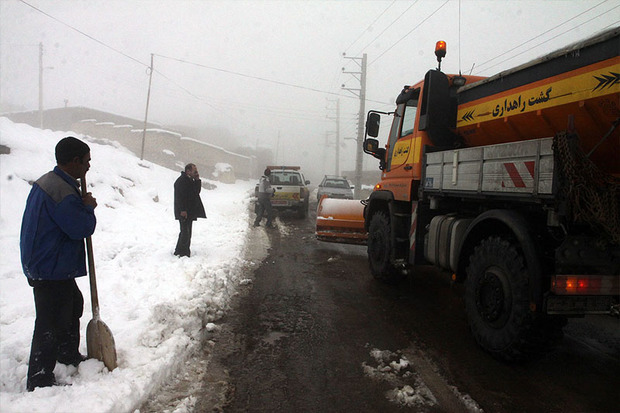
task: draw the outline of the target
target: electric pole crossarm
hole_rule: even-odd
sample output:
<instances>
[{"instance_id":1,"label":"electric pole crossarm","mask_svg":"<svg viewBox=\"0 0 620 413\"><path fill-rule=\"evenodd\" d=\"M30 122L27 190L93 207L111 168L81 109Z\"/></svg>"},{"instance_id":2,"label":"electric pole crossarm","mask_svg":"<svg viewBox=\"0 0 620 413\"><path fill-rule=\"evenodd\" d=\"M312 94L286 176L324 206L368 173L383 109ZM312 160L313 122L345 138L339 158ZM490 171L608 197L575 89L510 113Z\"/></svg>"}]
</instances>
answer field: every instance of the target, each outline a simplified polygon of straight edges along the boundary
<instances>
[{"instance_id":1,"label":"electric pole crossarm","mask_svg":"<svg viewBox=\"0 0 620 413\"><path fill-rule=\"evenodd\" d=\"M361 89L357 89L349 88L342 87L341 89L349 92L355 96L359 98L360 98L360 95Z\"/></svg>"}]
</instances>

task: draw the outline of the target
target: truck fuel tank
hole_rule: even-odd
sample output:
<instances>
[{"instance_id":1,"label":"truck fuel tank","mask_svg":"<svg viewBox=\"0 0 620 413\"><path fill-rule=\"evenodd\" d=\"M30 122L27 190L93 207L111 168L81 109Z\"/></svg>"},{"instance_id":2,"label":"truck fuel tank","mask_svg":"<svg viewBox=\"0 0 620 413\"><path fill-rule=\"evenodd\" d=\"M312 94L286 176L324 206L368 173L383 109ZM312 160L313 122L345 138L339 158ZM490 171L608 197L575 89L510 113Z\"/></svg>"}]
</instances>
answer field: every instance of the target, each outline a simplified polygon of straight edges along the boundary
<instances>
[{"instance_id":1,"label":"truck fuel tank","mask_svg":"<svg viewBox=\"0 0 620 413\"><path fill-rule=\"evenodd\" d=\"M433 218L429 226L429 232L426 237L424 250L426 260L442 268L451 270L456 273L458 264L458 256L457 256L462 238L473 219L465 218L460 218L454 215L440 215Z\"/></svg>"}]
</instances>

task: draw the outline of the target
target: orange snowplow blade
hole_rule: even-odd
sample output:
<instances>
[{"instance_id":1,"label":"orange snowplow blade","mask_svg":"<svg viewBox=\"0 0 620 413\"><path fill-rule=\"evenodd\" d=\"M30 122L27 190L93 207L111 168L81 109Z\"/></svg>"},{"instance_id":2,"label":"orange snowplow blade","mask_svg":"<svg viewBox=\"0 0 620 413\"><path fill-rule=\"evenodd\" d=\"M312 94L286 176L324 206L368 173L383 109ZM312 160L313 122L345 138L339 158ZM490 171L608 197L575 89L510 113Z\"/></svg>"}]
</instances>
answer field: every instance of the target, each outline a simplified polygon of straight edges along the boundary
<instances>
[{"instance_id":1,"label":"orange snowplow blade","mask_svg":"<svg viewBox=\"0 0 620 413\"><path fill-rule=\"evenodd\" d=\"M320 200L317 212L316 231L316 236L318 240L329 242L352 244L365 244L367 239L367 233L364 227L364 205L358 200L345 200L328 198L325 196Z\"/></svg>"}]
</instances>

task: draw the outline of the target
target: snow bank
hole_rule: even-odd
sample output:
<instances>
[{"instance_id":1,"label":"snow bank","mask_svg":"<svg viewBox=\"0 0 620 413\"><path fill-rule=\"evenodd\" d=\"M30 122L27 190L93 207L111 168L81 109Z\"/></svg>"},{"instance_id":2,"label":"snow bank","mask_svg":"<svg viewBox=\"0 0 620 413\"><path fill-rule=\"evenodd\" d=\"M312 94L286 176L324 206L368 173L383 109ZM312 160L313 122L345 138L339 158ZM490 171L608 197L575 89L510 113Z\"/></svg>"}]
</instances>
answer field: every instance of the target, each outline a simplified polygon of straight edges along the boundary
<instances>
[{"instance_id":1,"label":"snow bank","mask_svg":"<svg viewBox=\"0 0 620 413\"><path fill-rule=\"evenodd\" d=\"M244 257L248 230L248 207L255 182L238 181L234 184L212 183L218 188L200 193L209 218L194 223L191 258L178 258L172 254L178 233L178 223L173 218L173 183L178 173L138 159L127 151L69 132L44 131L0 117L0 143L11 148L10 155L0 155L0 249L2 256L0 281L0 411L5 412L131 412L173 375L186 358L195 350L205 324L216 322L226 309L239 284L247 282ZM22 214L32 182L54 167L54 148L59 139L69 135L85 139L91 147L91 169L87 176L89 189L97 199L97 229L92 238L102 320L109 326L115 338L119 367L110 373L98 360L88 360L76 368L58 364L55 370L57 381L68 385L37 389L30 393L25 391L27 367L34 321L34 304L31 290L22 272L19 255L19 236ZM77 280L85 299L84 314L81 319L81 352L86 354L85 328L92 317L88 276Z\"/></svg>"}]
</instances>

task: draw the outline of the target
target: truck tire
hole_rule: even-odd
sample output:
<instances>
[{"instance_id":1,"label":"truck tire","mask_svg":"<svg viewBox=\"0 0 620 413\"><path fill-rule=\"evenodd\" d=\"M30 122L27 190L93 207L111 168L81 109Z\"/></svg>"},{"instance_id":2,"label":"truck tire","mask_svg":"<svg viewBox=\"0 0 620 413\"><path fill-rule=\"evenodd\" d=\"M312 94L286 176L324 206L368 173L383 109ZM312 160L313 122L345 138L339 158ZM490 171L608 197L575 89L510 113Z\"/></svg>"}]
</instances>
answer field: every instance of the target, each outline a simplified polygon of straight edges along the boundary
<instances>
[{"instance_id":1,"label":"truck tire","mask_svg":"<svg viewBox=\"0 0 620 413\"><path fill-rule=\"evenodd\" d=\"M495 357L507 361L518 361L530 358L551 349L562 335L563 320L533 313L529 307L529 296L528 273L523 256L514 244L500 237L494 236L481 241L470 258L470 263L467 269L465 300L467 316L472 333L479 345Z\"/></svg>"},{"instance_id":2,"label":"truck tire","mask_svg":"<svg viewBox=\"0 0 620 413\"><path fill-rule=\"evenodd\" d=\"M392 284L400 281L407 275L402 271L400 271L394 267L390 260L391 253L393 246L393 242L391 234L390 222L385 212L379 211L372 216L369 227L367 246L367 253L371 272L374 278L382 282Z\"/></svg>"}]
</instances>

